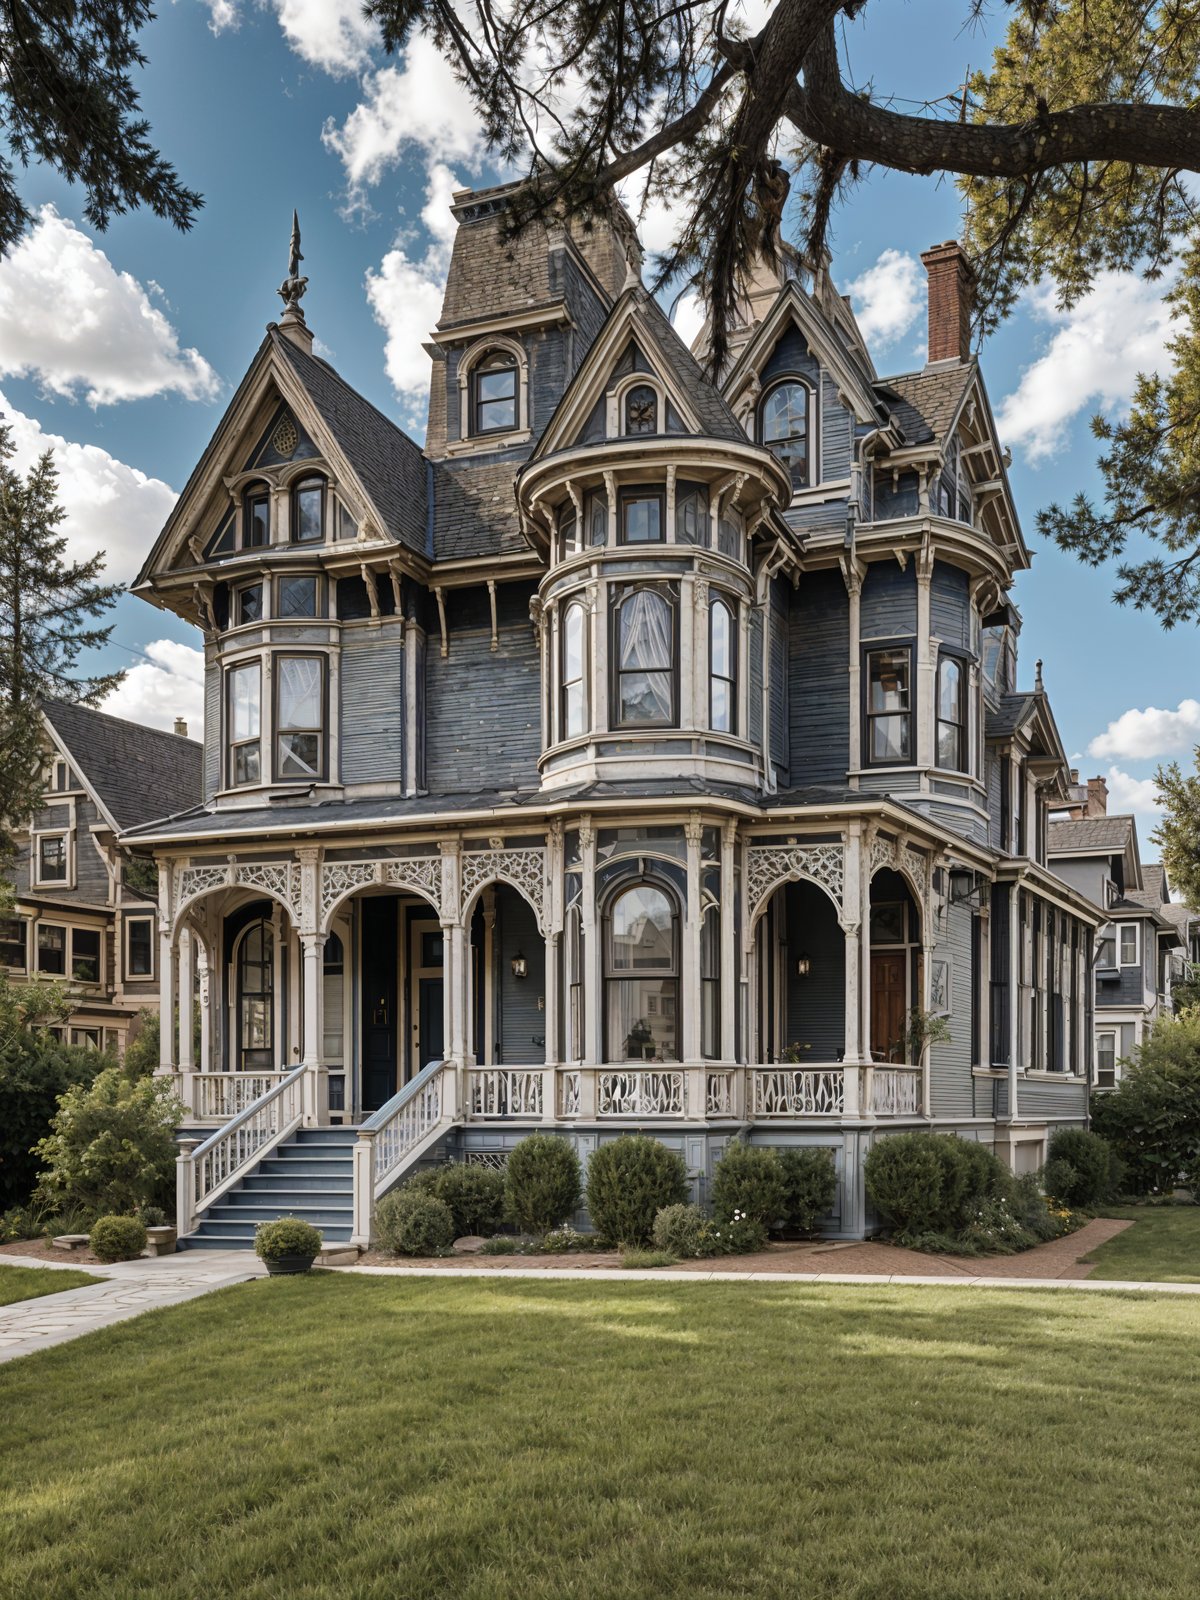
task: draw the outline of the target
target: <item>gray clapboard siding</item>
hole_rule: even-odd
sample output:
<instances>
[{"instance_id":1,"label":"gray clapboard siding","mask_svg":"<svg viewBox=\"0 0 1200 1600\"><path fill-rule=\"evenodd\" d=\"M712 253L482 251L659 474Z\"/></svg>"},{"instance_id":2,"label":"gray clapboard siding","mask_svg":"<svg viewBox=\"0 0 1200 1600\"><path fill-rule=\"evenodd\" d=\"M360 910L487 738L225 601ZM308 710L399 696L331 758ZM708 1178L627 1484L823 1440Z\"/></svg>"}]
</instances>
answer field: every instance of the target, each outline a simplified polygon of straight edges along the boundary
<instances>
[{"instance_id":1,"label":"gray clapboard siding","mask_svg":"<svg viewBox=\"0 0 1200 1600\"><path fill-rule=\"evenodd\" d=\"M903 569L892 560L870 563L863 583L860 618L861 637L865 640L911 634L916 632L916 589L915 568L911 561Z\"/></svg>"},{"instance_id":2,"label":"gray clapboard siding","mask_svg":"<svg viewBox=\"0 0 1200 1600\"><path fill-rule=\"evenodd\" d=\"M538 930L535 914L526 900L508 885L500 885L496 890L497 910L496 940L500 997L500 1012L496 1033L498 1062L507 1065L539 1065L545 1061L545 942ZM528 962L527 976L523 979L513 977L511 962L519 952Z\"/></svg>"},{"instance_id":3,"label":"gray clapboard siding","mask_svg":"<svg viewBox=\"0 0 1200 1600\"><path fill-rule=\"evenodd\" d=\"M852 451L853 419L850 412L838 397L837 386L826 373L822 378L821 394L820 448L821 454L822 480L837 481L847 478L850 474Z\"/></svg>"},{"instance_id":4,"label":"gray clapboard siding","mask_svg":"<svg viewBox=\"0 0 1200 1600\"><path fill-rule=\"evenodd\" d=\"M1086 1104L1086 1090L1083 1081L1064 1077L1062 1083L1043 1080L1022 1081L1018 1089L1018 1109L1022 1118L1055 1117L1072 1117L1083 1118Z\"/></svg>"},{"instance_id":5,"label":"gray clapboard siding","mask_svg":"<svg viewBox=\"0 0 1200 1600\"><path fill-rule=\"evenodd\" d=\"M221 694L221 667L215 662L206 665L205 675L204 724L204 779L206 800L212 798L220 786L221 772L221 739L222 735Z\"/></svg>"},{"instance_id":6,"label":"gray clapboard siding","mask_svg":"<svg viewBox=\"0 0 1200 1600\"><path fill-rule=\"evenodd\" d=\"M341 658L341 702L340 775L343 783L404 782L404 755L405 656L400 625L390 625L385 632L373 630L346 631Z\"/></svg>"},{"instance_id":7,"label":"gray clapboard siding","mask_svg":"<svg viewBox=\"0 0 1200 1600\"><path fill-rule=\"evenodd\" d=\"M792 596L789 675L790 781L795 786L844 781L849 761L848 598L840 572L823 571L804 575Z\"/></svg>"},{"instance_id":8,"label":"gray clapboard siding","mask_svg":"<svg viewBox=\"0 0 1200 1600\"><path fill-rule=\"evenodd\" d=\"M948 1020L951 1034L949 1042L932 1046L930 1053L930 1091L932 1112L938 1116L971 1116L974 1112L974 1093L971 1030L971 913L966 906L949 907L946 914L947 926L935 953L935 959L949 959L951 963L951 1013Z\"/></svg>"},{"instance_id":9,"label":"gray clapboard siding","mask_svg":"<svg viewBox=\"0 0 1200 1600\"><path fill-rule=\"evenodd\" d=\"M971 641L969 577L967 573L945 562L935 561L932 576L930 596L931 627L933 635L946 644L966 650L971 648Z\"/></svg>"}]
</instances>

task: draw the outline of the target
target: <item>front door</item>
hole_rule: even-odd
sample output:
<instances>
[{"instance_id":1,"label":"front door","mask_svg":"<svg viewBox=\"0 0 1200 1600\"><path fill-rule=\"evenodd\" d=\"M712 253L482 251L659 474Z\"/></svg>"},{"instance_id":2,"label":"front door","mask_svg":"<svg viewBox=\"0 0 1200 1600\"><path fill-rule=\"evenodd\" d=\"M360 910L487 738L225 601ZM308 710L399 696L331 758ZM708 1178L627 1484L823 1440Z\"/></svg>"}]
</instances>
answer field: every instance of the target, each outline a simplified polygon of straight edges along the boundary
<instances>
[{"instance_id":1,"label":"front door","mask_svg":"<svg viewBox=\"0 0 1200 1600\"><path fill-rule=\"evenodd\" d=\"M874 1061L904 1062L907 1051L906 1039L907 987L906 976L907 950L872 950L871 957L871 1051Z\"/></svg>"},{"instance_id":2,"label":"front door","mask_svg":"<svg viewBox=\"0 0 1200 1600\"><path fill-rule=\"evenodd\" d=\"M438 922L430 920L414 920L411 926L410 956L412 979L411 1010L411 1075L415 1076L431 1061L442 1059L444 1052L444 995L443 930Z\"/></svg>"},{"instance_id":3,"label":"front door","mask_svg":"<svg viewBox=\"0 0 1200 1600\"><path fill-rule=\"evenodd\" d=\"M362 1108L365 1113L377 1110L391 1098L397 1087L397 930L398 906L395 896L365 897L362 903Z\"/></svg>"}]
</instances>

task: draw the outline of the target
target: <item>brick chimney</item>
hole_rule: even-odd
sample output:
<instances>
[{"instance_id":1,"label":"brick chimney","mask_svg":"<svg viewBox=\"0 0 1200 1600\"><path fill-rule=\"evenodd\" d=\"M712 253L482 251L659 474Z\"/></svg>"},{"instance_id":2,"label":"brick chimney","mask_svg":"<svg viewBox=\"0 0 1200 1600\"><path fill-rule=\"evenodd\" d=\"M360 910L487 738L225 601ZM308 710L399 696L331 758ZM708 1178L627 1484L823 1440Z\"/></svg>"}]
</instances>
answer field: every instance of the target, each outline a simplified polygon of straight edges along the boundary
<instances>
[{"instance_id":1,"label":"brick chimney","mask_svg":"<svg viewBox=\"0 0 1200 1600\"><path fill-rule=\"evenodd\" d=\"M1087 780L1087 804L1086 814L1088 818L1102 817L1107 815L1107 809L1108 789L1106 781L1101 775Z\"/></svg>"},{"instance_id":2,"label":"brick chimney","mask_svg":"<svg viewBox=\"0 0 1200 1600\"><path fill-rule=\"evenodd\" d=\"M188 738L188 723L184 718L176 716L173 731L175 735L185 738Z\"/></svg>"},{"instance_id":3,"label":"brick chimney","mask_svg":"<svg viewBox=\"0 0 1200 1600\"><path fill-rule=\"evenodd\" d=\"M928 277L928 363L947 361L966 362L970 357L971 313L974 289L974 274L958 241L950 240L926 250L921 256Z\"/></svg>"}]
</instances>

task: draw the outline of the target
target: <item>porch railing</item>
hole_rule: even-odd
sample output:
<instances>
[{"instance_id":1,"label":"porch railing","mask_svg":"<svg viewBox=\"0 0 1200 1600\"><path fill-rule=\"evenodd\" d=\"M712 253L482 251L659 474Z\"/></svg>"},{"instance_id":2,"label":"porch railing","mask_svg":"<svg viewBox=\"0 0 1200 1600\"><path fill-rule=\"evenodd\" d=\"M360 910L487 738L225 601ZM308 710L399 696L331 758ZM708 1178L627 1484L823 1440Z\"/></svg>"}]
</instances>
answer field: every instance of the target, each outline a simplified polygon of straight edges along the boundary
<instances>
[{"instance_id":1,"label":"porch railing","mask_svg":"<svg viewBox=\"0 0 1200 1600\"><path fill-rule=\"evenodd\" d=\"M871 1089L869 1110L876 1115L898 1116L919 1114L922 1108L922 1072L919 1067L903 1066L876 1066L869 1069Z\"/></svg>"},{"instance_id":2,"label":"porch railing","mask_svg":"<svg viewBox=\"0 0 1200 1600\"><path fill-rule=\"evenodd\" d=\"M457 1076L453 1066L440 1060L432 1062L359 1127L354 1153L354 1243L368 1244L374 1204L400 1177L459 1117L457 1102Z\"/></svg>"},{"instance_id":3,"label":"porch railing","mask_svg":"<svg viewBox=\"0 0 1200 1600\"><path fill-rule=\"evenodd\" d=\"M271 1072L226 1072L195 1074L193 1078L194 1089L192 1109L197 1117L225 1120L239 1114L289 1075L285 1071Z\"/></svg>"},{"instance_id":4,"label":"porch railing","mask_svg":"<svg viewBox=\"0 0 1200 1600\"><path fill-rule=\"evenodd\" d=\"M545 1069L535 1068L478 1068L469 1071L467 1089L467 1112L470 1117L543 1117Z\"/></svg>"},{"instance_id":5,"label":"porch railing","mask_svg":"<svg viewBox=\"0 0 1200 1600\"><path fill-rule=\"evenodd\" d=\"M845 1103L845 1070L839 1066L797 1068L782 1065L749 1069L752 1085L749 1110L752 1117L834 1117L843 1115Z\"/></svg>"},{"instance_id":6,"label":"porch railing","mask_svg":"<svg viewBox=\"0 0 1200 1600\"><path fill-rule=\"evenodd\" d=\"M264 1158L266 1154L302 1124L304 1109L303 1084L305 1067L299 1066L268 1087L222 1127L196 1146L185 1143L177 1160L177 1231L181 1236L193 1231L200 1214Z\"/></svg>"}]
</instances>

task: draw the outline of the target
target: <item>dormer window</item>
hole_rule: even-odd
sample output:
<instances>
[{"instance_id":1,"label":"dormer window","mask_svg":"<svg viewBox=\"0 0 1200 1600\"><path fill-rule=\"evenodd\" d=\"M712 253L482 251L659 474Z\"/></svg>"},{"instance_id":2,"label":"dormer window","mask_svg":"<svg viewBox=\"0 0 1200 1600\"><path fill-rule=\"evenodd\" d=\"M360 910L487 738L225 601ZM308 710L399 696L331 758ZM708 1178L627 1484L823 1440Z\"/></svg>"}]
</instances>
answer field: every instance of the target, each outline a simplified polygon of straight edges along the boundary
<instances>
[{"instance_id":1,"label":"dormer window","mask_svg":"<svg viewBox=\"0 0 1200 1600\"><path fill-rule=\"evenodd\" d=\"M517 425L517 361L509 351L497 349L488 352L473 368L471 374L471 433L478 435L514 430Z\"/></svg>"},{"instance_id":2,"label":"dormer window","mask_svg":"<svg viewBox=\"0 0 1200 1600\"><path fill-rule=\"evenodd\" d=\"M293 543L306 544L323 542L325 535L325 483L321 478L312 477L301 480L292 490L292 516L291 535Z\"/></svg>"},{"instance_id":3,"label":"dormer window","mask_svg":"<svg viewBox=\"0 0 1200 1600\"><path fill-rule=\"evenodd\" d=\"M318 578L313 574L297 574L277 578L276 589L275 618L280 619L310 618L318 615Z\"/></svg>"},{"instance_id":4,"label":"dormer window","mask_svg":"<svg viewBox=\"0 0 1200 1600\"><path fill-rule=\"evenodd\" d=\"M265 485L258 483L250 486L245 493L243 503L243 548L263 548L270 543L270 507L269 494Z\"/></svg>"},{"instance_id":5,"label":"dormer window","mask_svg":"<svg viewBox=\"0 0 1200 1600\"><path fill-rule=\"evenodd\" d=\"M804 486L809 482L809 417L810 391L805 384L795 381L783 381L769 390L762 403L760 415L760 439L790 471L794 487Z\"/></svg>"},{"instance_id":6,"label":"dormer window","mask_svg":"<svg viewBox=\"0 0 1200 1600\"><path fill-rule=\"evenodd\" d=\"M624 431L627 435L654 434L658 433L658 395L650 385L640 384L630 389L625 396L625 424Z\"/></svg>"}]
</instances>

